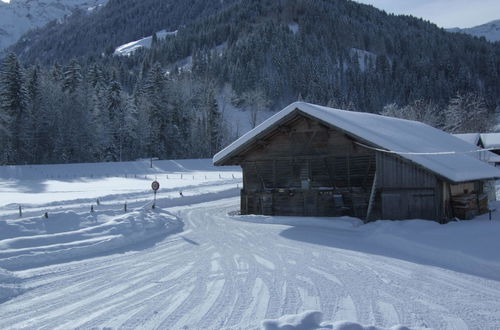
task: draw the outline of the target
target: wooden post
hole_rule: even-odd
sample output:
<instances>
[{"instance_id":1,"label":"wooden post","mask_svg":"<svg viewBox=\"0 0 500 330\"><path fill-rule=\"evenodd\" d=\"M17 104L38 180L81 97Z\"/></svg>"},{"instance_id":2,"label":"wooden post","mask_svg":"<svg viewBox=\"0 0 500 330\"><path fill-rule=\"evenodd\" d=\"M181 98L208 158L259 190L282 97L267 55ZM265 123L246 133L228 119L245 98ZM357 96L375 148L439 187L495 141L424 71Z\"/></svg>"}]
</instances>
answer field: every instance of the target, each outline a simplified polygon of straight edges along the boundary
<instances>
[{"instance_id":1,"label":"wooden post","mask_svg":"<svg viewBox=\"0 0 500 330\"><path fill-rule=\"evenodd\" d=\"M350 169L350 157L348 154L347 159L347 176L348 186L349 190L351 190L351 186Z\"/></svg>"},{"instance_id":2,"label":"wooden post","mask_svg":"<svg viewBox=\"0 0 500 330\"><path fill-rule=\"evenodd\" d=\"M368 203L367 213L365 221L368 222L371 215L372 210L375 197L376 188L377 182L377 172L375 172L374 178L370 195L369 204Z\"/></svg>"},{"instance_id":3,"label":"wooden post","mask_svg":"<svg viewBox=\"0 0 500 330\"><path fill-rule=\"evenodd\" d=\"M19 207L19 217L22 217L22 208L20 204Z\"/></svg>"}]
</instances>

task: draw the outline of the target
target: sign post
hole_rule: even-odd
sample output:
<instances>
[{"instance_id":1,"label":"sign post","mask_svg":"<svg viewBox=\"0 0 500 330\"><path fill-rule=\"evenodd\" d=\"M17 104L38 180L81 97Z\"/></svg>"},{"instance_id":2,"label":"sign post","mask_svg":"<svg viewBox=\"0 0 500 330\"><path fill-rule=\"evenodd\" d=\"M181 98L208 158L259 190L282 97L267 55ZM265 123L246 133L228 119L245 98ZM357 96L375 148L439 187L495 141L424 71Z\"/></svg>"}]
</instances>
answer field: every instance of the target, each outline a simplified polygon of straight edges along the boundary
<instances>
[{"instance_id":1,"label":"sign post","mask_svg":"<svg viewBox=\"0 0 500 330\"><path fill-rule=\"evenodd\" d=\"M152 207L154 209L155 209L156 199L156 195L158 190L160 186L159 182L155 180L155 181L152 182L151 186L154 192L154 201Z\"/></svg>"}]
</instances>

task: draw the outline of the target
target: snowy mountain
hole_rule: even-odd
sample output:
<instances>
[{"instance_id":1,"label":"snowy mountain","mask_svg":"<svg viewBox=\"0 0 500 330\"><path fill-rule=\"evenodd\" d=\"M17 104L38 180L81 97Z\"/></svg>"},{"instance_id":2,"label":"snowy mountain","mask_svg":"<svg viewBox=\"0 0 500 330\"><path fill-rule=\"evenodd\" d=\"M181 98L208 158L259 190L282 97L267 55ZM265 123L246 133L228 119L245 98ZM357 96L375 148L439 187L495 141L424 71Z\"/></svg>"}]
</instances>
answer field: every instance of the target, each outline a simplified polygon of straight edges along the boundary
<instances>
[{"instance_id":1,"label":"snowy mountain","mask_svg":"<svg viewBox=\"0 0 500 330\"><path fill-rule=\"evenodd\" d=\"M499 20L495 20L485 24L480 25L475 27L462 29L456 28L447 29L447 31L452 32L459 32L464 33L478 37L484 37L488 40L492 42L500 41L500 18Z\"/></svg>"},{"instance_id":2,"label":"snowy mountain","mask_svg":"<svg viewBox=\"0 0 500 330\"><path fill-rule=\"evenodd\" d=\"M10 3L0 2L0 50L5 48L15 43L23 34L32 29L41 27L53 20L57 20L63 18L76 9L82 9L90 11L106 3L106 0L41 0L37 1L31 0L12 0Z\"/></svg>"}]
</instances>

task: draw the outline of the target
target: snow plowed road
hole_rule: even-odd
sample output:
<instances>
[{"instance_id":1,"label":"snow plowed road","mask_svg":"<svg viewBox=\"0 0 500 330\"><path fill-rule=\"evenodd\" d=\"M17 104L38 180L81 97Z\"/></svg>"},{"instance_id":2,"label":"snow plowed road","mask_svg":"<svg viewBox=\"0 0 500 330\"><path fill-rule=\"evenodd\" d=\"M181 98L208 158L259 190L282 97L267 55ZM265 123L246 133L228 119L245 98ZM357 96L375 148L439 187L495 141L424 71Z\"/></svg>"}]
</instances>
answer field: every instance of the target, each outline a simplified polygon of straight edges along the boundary
<instances>
[{"instance_id":1,"label":"snow plowed road","mask_svg":"<svg viewBox=\"0 0 500 330\"><path fill-rule=\"evenodd\" d=\"M142 246L127 252L18 272L24 279L27 292L0 305L0 329L15 328L66 329L70 328L171 329L259 329L261 320L312 309L323 311L325 320L347 320L388 327L398 324L414 327L430 327L438 329L463 329L470 328L493 329L500 327L500 282L449 270L366 252L355 247L363 241L363 235L341 230L247 223L235 220L226 214L237 209L238 199L232 198L214 202L173 209L185 223L184 232L170 236L151 246Z\"/></svg>"}]
</instances>

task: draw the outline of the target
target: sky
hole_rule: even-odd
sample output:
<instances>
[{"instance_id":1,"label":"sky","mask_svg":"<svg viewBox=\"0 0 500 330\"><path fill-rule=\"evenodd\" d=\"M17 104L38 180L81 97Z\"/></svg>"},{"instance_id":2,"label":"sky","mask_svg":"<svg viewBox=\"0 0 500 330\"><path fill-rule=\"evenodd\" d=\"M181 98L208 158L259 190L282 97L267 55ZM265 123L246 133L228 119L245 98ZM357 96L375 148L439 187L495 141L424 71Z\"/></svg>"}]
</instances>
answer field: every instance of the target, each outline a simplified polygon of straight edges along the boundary
<instances>
[{"instance_id":1,"label":"sky","mask_svg":"<svg viewBox=\"0 0 500 330\"><path fill-rule=\"evenodd\" d=\"M372 5L391 13L400 14L408 14L428 20L436 24L441 27L447 28L456 27L465 28L480 25L495 20L500 19L500 0L355 0L355 1ZM8 2L11 0L0 0L4 2Z\"/></svg>"},{"instance_id":2,"label":"sky","mask_svg":"<svg viewBox=\"0 0 500 330\"><path fill-rule=\"evenodd\" d=\"M454 27L467 28L483 24L495 20L500 19L500 0L354 0L361 3L370 4L389 13L413 15L432 22L441 27L448 28Z\"/></svg>"}]
</instances>

